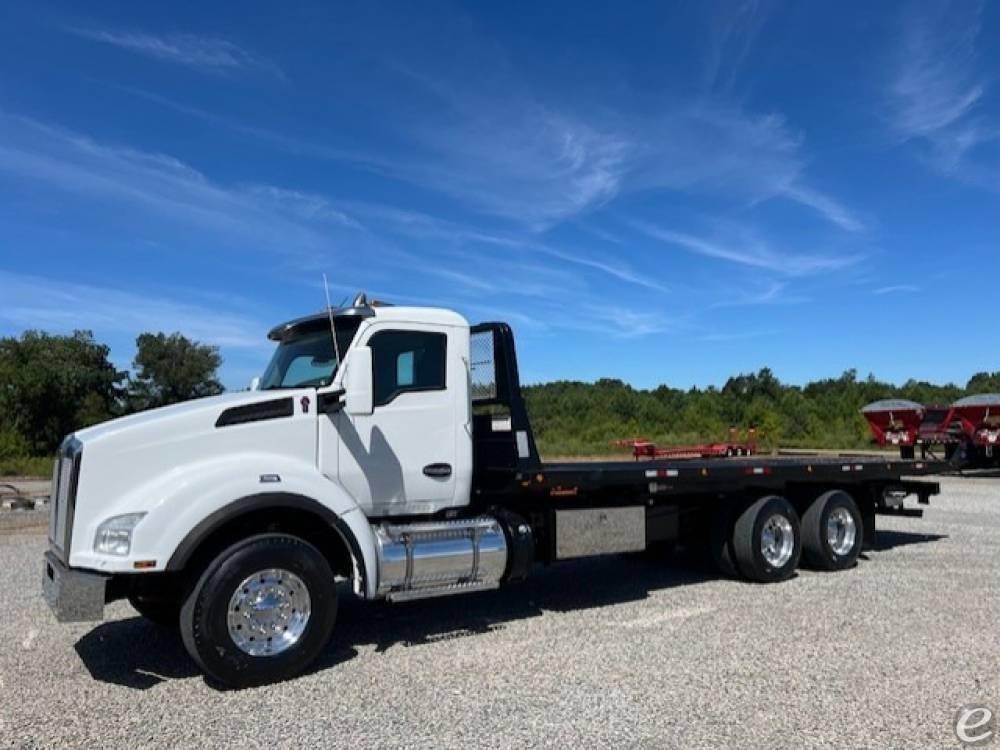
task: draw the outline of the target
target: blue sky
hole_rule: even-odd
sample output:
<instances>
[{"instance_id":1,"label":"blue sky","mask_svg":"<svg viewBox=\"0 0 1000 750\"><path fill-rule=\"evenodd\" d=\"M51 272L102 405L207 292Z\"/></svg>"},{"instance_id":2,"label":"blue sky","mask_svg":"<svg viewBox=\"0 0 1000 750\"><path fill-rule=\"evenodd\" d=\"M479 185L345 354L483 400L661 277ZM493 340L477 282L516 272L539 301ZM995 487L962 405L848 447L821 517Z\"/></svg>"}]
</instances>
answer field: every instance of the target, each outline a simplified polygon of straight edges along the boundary
<instances>
[{"instance_id":1,"label":"blue sky","mask_svg":"<svg viewBox=\"0 0 1000 750\"><path fill-rule=\"evenodd\" d=\"M270 325L322 308L324 271L337 302L360 288L389 302L452 306L472 320L506 319L515 327L524 380L620 378L641 387L721 384L732 374L770 365L781 379L799 383L852 368L898 382L910 377L963 382L976 371L999 368L995 291L1000 265L1000 7L976 3L690 3L308 4L153 4L5 3L0 11L0 331L92 329L122 367L131 362L137 332L174 329L222 348L224 383L239 388L267 362Z\"/></svg>"}]
</instances>

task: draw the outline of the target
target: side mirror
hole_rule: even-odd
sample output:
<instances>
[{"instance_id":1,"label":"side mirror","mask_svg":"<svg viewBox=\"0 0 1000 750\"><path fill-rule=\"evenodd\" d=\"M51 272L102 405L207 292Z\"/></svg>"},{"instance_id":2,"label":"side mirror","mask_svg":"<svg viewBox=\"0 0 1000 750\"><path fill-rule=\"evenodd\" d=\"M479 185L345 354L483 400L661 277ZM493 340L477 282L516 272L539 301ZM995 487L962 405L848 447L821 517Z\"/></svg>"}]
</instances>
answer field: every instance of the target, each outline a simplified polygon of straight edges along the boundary
<instances>
[{"instance_id":1,"label":"side mirror","mask_svg":"<svg viewBox=\"0 0 1000 750\"><path fill-rule=\"evenodd\" d=\"M348 414L357 415L370 415L373 411L373 369L372 350L367 346L359 346L351 349L346 362L347 369L343 383L346 393L346 403L345 410Z\"/></svg>"},{"instance_id":2,"label":"side mirror","mask_svg":"<svg viewBox=\"0 0 1000 750\"><path fill-rule=\"evenodd\" d=\"M261 380L260 376L255 376L250 380L248 391L255 391L259 390Z\"/></svg>"}]
</instances>

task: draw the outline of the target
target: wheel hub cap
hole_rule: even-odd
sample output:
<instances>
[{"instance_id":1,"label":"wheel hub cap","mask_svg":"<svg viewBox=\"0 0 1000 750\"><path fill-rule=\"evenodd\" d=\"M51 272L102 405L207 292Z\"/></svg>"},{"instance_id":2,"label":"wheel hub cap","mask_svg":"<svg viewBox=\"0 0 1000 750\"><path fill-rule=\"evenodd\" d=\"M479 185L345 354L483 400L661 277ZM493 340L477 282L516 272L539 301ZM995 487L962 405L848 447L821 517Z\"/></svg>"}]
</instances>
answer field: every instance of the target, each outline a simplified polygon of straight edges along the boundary
<instances>
[{"instance_id":1,"label":"wheel hub cap","mask_svg":"<svg viewBox=\"0 0 1000 750\"><path fill-rule=\"evenodd\" d=\"M847 555L854 547L857 535L857 525L854 518L846 508L838 507L830 513L827 523L827 537L828 545L834 553L839 556Z\"/></svg>"},{"instance_id":2,"label":"wheel hub cap","mask_svg":"<svg viewBox=\"0 0 1000 750\"><path fill-rule=\"evenodd\" d=\"M790 522L784 515L776 514L768 518L762 527L761 538L761 553L768 564L775 568L782 568L790 559L794 551L794 532Z\"/></svg>"},{"instance_id":3,"label":"wheel hub cap","mask_svg":"<svg viewBox=\"0 0 1000 750\"><path fill-rule=\"evenodd\" d=\"M281 569L267 569L259 571L248 577L238 586L230 599L227 620L229 634L235 645L247 654L254 656L271 656L279 654L294 645L303 635L311 614L311 601L308 590L302 580L291 572Z\"/></svg>"}]
</instances>

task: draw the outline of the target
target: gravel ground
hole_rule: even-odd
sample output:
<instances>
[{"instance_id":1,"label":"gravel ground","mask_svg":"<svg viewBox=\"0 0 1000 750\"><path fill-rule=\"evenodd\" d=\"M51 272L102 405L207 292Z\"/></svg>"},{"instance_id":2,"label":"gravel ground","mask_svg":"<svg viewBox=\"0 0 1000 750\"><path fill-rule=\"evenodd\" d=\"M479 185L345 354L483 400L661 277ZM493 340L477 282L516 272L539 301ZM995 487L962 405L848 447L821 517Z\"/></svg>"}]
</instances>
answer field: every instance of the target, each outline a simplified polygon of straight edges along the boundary
<instances>
[{"instance_id":1,"label":"gravel ground","mask_svg":"<svg viewBox=\"0 0 1000 750\"><path fill-rule=\"evenodd\" d=\"M285 684L237 692L219 690L198 674L176 637L142 620L125 602L108 606L108 622L57 626L39 596L44 533L0 533L0 602L0 744L16 747L361 746L451 747L488 746L788 747L829 746L857 748L958 747L951 723L958 706L976 701L1000 709L1000 479L947 479L924 519L880 518L881 542L854 570L833 574L805 572L783 585L763 586L716 579L695 566L666 565L628 556L560 564L502 592L392 606L343 598L337 633L317 670Z\"/></svg>"}]
</instances>

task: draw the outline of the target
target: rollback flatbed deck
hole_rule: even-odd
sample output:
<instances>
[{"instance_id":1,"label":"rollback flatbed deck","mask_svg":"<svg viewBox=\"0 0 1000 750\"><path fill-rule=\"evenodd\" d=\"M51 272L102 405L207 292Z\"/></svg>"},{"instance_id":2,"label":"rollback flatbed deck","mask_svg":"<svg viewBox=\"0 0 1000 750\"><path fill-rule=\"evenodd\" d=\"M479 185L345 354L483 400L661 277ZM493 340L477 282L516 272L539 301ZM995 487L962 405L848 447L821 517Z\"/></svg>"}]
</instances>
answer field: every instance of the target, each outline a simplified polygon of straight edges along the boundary
<instances>
[{"instance_id":1,"label":"rollback flatbed deck","mask_svg":"<svg viewBox=\"0 0 1000 750\"><path fill-rule=\"evenodd\" d=\"M722 458L543 462L539 456L521 392L512 333L504 323L491 323L472 328L474 472L473 505L479 512L500 506L528 518L539 546L538 557L546 563L570 556L635 550L660 544L707 542L724 572L768 580L767 564L738 566L732 558L736 525L753 527L754 505L777 505L794 510L793 525L807 518L814 527L818 522L810 512L820 498L828 507L821 513L832 534L835 524L828 519L835 507L848 506L848 515L838 512L831 517L844 519L855 513L853 532L864 547L875 543L876 514L921 517L923 508L904 506L904 499L913 496L922 507L941 489L938 483L919 479L951 468L945 462L848 455L755 456ZM562 537L578 537L581 529L570 520L576 512L590 510L604 515L607 533L591 535L589 549ZM813 547L822 547L821 540L810 540L806 553L816 559ZM846 560L832 560L830 565L842 566ZM640 541L636 529L645 529ZM559 553L572 548L573 555Z\"/></svg>"}]
</instances>

